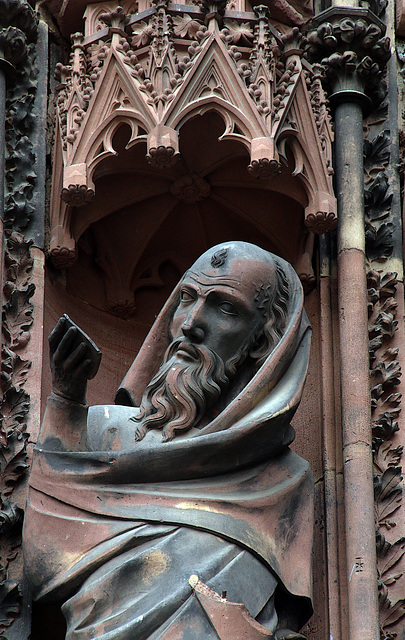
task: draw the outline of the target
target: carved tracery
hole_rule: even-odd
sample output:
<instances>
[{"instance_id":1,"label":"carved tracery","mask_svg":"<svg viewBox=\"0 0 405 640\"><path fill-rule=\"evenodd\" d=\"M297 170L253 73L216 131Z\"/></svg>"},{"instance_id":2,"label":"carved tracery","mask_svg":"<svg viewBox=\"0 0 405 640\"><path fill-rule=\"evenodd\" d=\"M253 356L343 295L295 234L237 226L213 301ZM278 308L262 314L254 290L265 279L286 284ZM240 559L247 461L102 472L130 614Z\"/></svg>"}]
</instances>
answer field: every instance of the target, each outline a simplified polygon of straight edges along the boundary
<instances>
[{"instance_id":1,"label":"carved tracery","mask_svg":"<svg viewBox=\"0 0 405 640\"><path fill-rule=\"evenodd\" d=\"M255 13L238 13L225 8L225 4L204 2L199 5L171 5L158 1L148 8L132 2L106 2L87 6L85 35L73 34L69 65L57 65L58 88L57 108L58 116L53 185L50 253L57 266L65 266L75 259L76 252L71 223L75 208L87 205L94 198L96 178L105 160L117 154L113 144L114 135L121 125L128 124L131 133L126 148L143 143L146 147L146 159L151 166L163 171L176 165L180 157L179 134L184 124L194 117L213 110L221 116L225 129L219 140L237 141L249 153L248 172L260 181L272 181L289 161L294 163L294 175L306 192L305 223L312 232L321 233L336 226L336 209L332 186L330 121L317 71L302 59L301 36L297 28L282 36L271 24L267 7L255 7ZM203 176L184 176L182 187L177 179L174 186L179 198L188 197L187 183L192 179L197 199L206 193Z\"/></svg>"}]
</instances>

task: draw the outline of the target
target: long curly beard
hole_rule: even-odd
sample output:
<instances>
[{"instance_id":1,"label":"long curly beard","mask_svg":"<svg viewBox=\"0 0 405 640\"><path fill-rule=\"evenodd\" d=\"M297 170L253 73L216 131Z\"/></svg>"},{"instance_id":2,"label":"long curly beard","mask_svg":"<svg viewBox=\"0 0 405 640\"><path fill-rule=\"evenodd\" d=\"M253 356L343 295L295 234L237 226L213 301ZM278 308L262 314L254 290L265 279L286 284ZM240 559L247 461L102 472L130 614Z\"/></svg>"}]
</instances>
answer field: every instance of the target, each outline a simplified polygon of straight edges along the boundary
<instances>
[{"instance_id":1,"label":"long curly beard","mask_svg":"<svg viewBox=\"0 0 405 640\"><path fill-rule=\"evenodd\" d=\"M229 378L225 370L224 361L213 352L197 345L192 345L193 355L193 360L188 361L178 360L176 353L183 340L179 339L172 342L166 351L162 366L145 389L140 407L140 413L133 419L140 423L135 432L135 441L142 441L149 429L163 429L162 441L165 442L173 439L177 433L184 432L198 425L208 409L212 407L223 391L229 385Z\"/></svg>"}]
</instances>

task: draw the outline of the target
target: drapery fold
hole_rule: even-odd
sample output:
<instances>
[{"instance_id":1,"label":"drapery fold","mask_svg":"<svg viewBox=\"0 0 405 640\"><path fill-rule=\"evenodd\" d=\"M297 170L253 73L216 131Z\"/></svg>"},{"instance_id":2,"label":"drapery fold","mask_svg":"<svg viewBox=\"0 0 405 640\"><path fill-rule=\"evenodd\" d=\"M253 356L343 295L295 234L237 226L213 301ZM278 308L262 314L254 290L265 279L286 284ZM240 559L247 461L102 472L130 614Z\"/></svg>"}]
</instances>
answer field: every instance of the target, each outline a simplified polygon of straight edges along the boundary
<instances>
[{"instance_id":1,"label":"drapery fold","mask_svg":"<svg viewBox=\"0 0 405 640\"><path fill-rule=\"evenodd\" d=\"M276 598L281 608L295 607L303 624L311 614L312 579L311 570L313 511L313 479L308 463L287 448L295 436L290 421L298 407L307 370L310 340L310 328L303 306L302 287L292 267L282 260L268 254L270 263L283 269L287 285L286 316L283 334L253 377L244 379L243 369L237 384L232 385L223 408L199 429L162 443L160 433L151 429L140 443L134 441L134 417L144 388L156 372L170 339L169 326L179 293L179 284L160 314L118 392L116 399L128 405L91 407L82 417L87 434L88 450L72 452L46 442L35 450L30 483L31 489L25 522L24 543L30 581L36 598L70 599L75 597L75 590L85 598L82 586L96 574L101 575L124 554L133 559L138 552L140 527L150 527L159 538L160 527L168 536L173 528L199 536L218 537L222 544L245 553L277 581ZM63 420L63 405L54 397L49 400L45 420ZM49 545L43 545L44 530L51 532ZM155 545L154 533L147 543L152 553ZM188 583L187 567L181 580Z\"/></svg>"}]
</instances>

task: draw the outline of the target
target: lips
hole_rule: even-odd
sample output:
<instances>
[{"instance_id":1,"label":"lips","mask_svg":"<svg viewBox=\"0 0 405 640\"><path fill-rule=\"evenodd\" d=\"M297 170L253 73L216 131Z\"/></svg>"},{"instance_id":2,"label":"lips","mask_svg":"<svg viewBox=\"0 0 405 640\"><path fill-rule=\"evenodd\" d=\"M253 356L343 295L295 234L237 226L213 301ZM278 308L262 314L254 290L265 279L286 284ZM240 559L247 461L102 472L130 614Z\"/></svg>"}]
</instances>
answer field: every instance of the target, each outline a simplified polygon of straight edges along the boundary
<instances>
[{"instance_id":1,"label":"lips","mask_svg":"<svg viewBox=\"0 0 405 640\"><path fill-rule=\"evenodd\" d=\"M176 352L176 354L185 355L193 359L195 359L198 357L198 353L196 348L192 345L187 343L181 343L178 348Z\"/></svg>"}]
</instances>

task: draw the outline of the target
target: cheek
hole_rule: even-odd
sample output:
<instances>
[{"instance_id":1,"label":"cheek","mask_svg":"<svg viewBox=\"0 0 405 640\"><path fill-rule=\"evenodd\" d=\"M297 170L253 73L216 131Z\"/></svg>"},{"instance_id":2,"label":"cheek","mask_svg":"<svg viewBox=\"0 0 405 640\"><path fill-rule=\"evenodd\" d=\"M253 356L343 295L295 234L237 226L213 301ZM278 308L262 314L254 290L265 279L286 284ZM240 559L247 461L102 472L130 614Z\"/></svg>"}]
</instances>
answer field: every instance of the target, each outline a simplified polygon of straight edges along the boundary
<instances>
[{"instance_id":1,"label":"cheek","mask_svg":"<svg viewBox=\"0 0 405 640\"><path fill-rule=\"evenodd\" d=\"M170 333L172 338L176 338L179 337L184 320L184 314L175 314L173 317L170 327Z\"/></svg>"},{"instance_id":2,"label":"cheek","mask_svg":"<svg viewBox=\"0 0 405 640\"><path fill-rule=\"evenodd\" d=\"M246 340L248 336L249 331L247 327L240 327L228 326L226 331L214 332L210 340L210 346L222 359L226 361L232 358Z\"/></svg>"},{"instance_id":3,"label":"cheek","mask_svg":"<svg viewBox=\"0 0 405 640\"><path fill-rule=\"evenodd\" d=\"M249 338L252 332L254 324L249 323L245 323L241 326L237 327L229 328L226 339L228 345L232 345L234 351L239 349Z\"/></svg>"}]
</instances>

